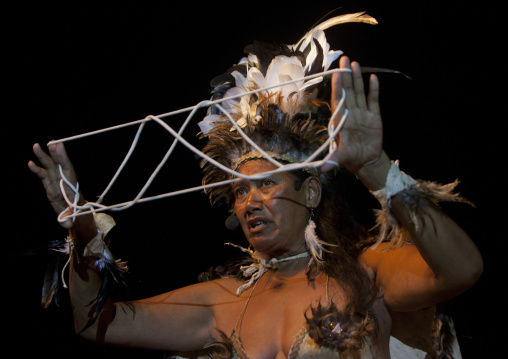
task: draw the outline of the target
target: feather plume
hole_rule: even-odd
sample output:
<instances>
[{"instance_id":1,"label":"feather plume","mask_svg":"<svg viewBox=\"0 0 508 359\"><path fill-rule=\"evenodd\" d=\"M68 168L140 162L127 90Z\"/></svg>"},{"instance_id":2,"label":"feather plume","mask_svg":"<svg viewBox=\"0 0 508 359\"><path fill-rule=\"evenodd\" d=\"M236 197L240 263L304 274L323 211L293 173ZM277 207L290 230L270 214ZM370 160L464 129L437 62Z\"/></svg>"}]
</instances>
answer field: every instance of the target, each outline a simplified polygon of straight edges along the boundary
<instances>
[{"instance_id":1,"label":"feather plume","mask_svg":"<svg viewBox=\"0 0 508 359\"><path fill-rule=\"evenodd\" d=\"M305 229L305 238L307 247L310 252L312 260L318 263L323 261L322 254L323 256L323 251L329 251L323 247L326 245L331 246L331 244L321 240L317 235L315 230L316 228L316 223L311 219Z\"/></svg>"},{"instance_id":2,"label":"feather plume","mask_svg":"<svg viewBox=\"0 0 508 359\"><path fill-rule=\"evenodd\" d=\"M337 16L330 19L322 22L315 27L315 29L325 30L336 25L341 24L354 22L361 23L365 23L369 24L374 25L378 24L377 20L364 12L356 12L358 13L346 14Z\"/></svg>"},{"instance_id":3,"label":"feather plume","mask_svg":"<svg viewBox=\"0 0 508 359\"><path fill-rule=\"evenodd\" d=\"M365 345L365 341L368 340L368 336L374 332L376 327L374 318L367 313L355 313L349 314L345 311L339 311L337 307L331 302L325 305L318 303L317 307L310 308L312 314L309 318L305 312L305 316L308 326L308 332L310 337L314 340L317 345L323 346L335 349L344 354L350 354L355 351L361 351Z\"/></svg>"},{"instance_id":4,"label":"feather plume","mask_svg":"<svg viewBox=\"0 0 508 359\"><path fill-rule=\"evenodd\" d=\"M69 256L70 250L70 245L68 241L64 240L54 240L49 242L48 249L53 252L56 252L51 260L47 264L42 289L41 304L43 308L47 308L53 300L57 306L58 304L58 296L56 295L60 286L60 282L68 260L65 258Z\"/></svg>"},{"instance_id":5,"label":"feather plume","mask_svg":"<svg viewBox=\"0 0 508 359\"><path fill-rule=\"evenodd\" d=\"M120 260L115 260L108 248L105 242L111 230L115 225L114 219L110 216L103 213L94 213L94 219L99 231L97 237L91 240L87 245L84 252L84 256L89 257L94 257L97 270L102 279L102 284L96 297L87 305L92 306L90 318L82 330L83 331L90 327L97 319L106 301L110 296L113 289L119 285L126 286L126 277L128 270L126 263ZM41 303L44 308L48 307L53 299L58 306L56 293L61 286L67 287L63 281L63 274L69 262L71 253L73 249L72 239L68 237L64 240L50 241L49 249L57 253L55 258L48 263L47 269L43 285Z\"/></svg>"},{"instance_id":6,"label":"feather plume","mask_svg":"<svg viewBox=\"0 0 508 359\"><path fill-rule=\"evenodd\" d=\"M268 44L257 41L250 45L246 46L244 50L248 55L226 73L218 76L210 82L214 88L212 99L225 98L261 88L277 85L312 74L321 72L328 69L335 60L341 55L343 51L331 51L323 31L335 25L350 22L361 22L373 24L378 23L375 19L363 13L357 13L334 17L318 25L310 31L295 45L280 45ZM297 94L297 99L292 99L300 106L305 107L306 96L303 95L304 90L322 81L321 77L306 82L302 81L291 85L276 87L265 93L265 98L270 98L269 93L279 94L283 99L281 106L282 111L287 111L284 101L288 101L292 94ZM248 114L245 110L245 106L238 106L239 101L246 101L249 105L249 113L256 109L251 107L258 102L258 95L251 95L241 99L228 100L221 105L229 112L237 114L238 119L247 119ZM209 134L211 119L206 118L200 125L202 133ZM212 110L209 115L217 115L216 111Z\"/></svg>"},{"instance_id":7,"label":"feather plume","mask_svg":"<svg viewBox=\"0 0 508 359\"><path fill-rule=\"evenodd\" d=\"M269 44L257 41L245 47L244 51L247 55L225 73L218 76L211 81L213 100L225 99L221 105L246 134L253 141L265 151L279 153L291 153L292 157L299 158L302 163L327 140L327 127L331 114L328 103L330 91L327 81L321 76L308 80L287 84L288 81L301 79L305 76L326 71L342 55L342 51L332 51L326 39L324 31L336 25L351 22L360 22L370 24L378 24L375 19L362 12L334 17L319 24L309 31L294 45ZM206 117L198 124L201 131L200 138L209 138L203 152L219 163L230 168L235 165L238 159L251 150L251 146L239 135L227 116L219 111L216 106L210 106ZM203 184L210 184L230 179L230 175L218 169L211 163L204 160L201 164L204 173ZM225 202L228 206L232 197L228 186L222 187L217 186L207 190L212 204ZM245 93L270 87L253 95ZM326 176L321 174L322 183L326 181ZM245 95L231 99L230 96Z\"/></svg>"},{"instance_id":8,"label":"feather plume","mask_svg":"<svg viewBox=\"0 0 508 359\"><path fill-rule=\"evenodd\" d=\"M439 202L459 202L468 204L474 207L473 203L454 192L455 187L459 184L458 180L444 185L429 181L415 180L415 184L409 188L397 194L407 204L411 219L414 225L418 226L418 218L426 215L426 209L430 206L438 206ZM378 230L378 237L377 242L372 246L375 247L385 241L390 243L385 249L399 248L406 243L411 243L412 241L410 232L405 228L399 225L398 221L392 214L389 207L387 199L380 198L381 209L375 211L376 220L376 224L374 228Z\"/></svg>"},{"instance_id":9,"label":"feather plume","mask_svg":"<svg viewBox=\"0 0 508 359\"><path fill-rule=\"evenodd\" d=\"M324 52L334 60L343 53L340 51L329 51L329 46L324 35L324 30L328 29L334 26L341 24L354 22L363 23L374 25L378 24L377 20L364 12L357 12L359 13L348 14L337 16L329 19L317 25L309 31L294 45L290 47L296 51L300 51L305 52L307 47L311 44L311 48L315 39L320 46L321 46ZM312 59L314 55L308 55L307 57ZM328 69L329 64L323 67ZM306 51L312 50L310 49Z\"/></svg>"},{"instance_id":10,"label":"feather plume","mask_svg":"<svg viewBox=\"0 0 508 359\"><path fill-rule=\"evenodd\" d=\"M100 314L104 305L111 294L112 289L117 285L126 286L126 276L128 272L128 268L126 262L122 262L121 260L115 260L109 251L106 247L102 255L95 260L95 265L102 279L102 284L96 297L87 306L92 306L93 310L88 321L85 326L81 331L82 332L89 328L96 321Z\"/></svg>"},{"instance_id":11,"label":"feather plume","mask_svg":"<svg viewBox=\"0 0 508 359\"><path fill-rule=\"evenodd\" d=\"M54 298L56 304L58 305L58 301L55 295L59 286L60 274L63 267L63 262L60 255L56 255L54 259L48 262L45 274L44 279L42 290L41 304L43 308L47 308Z\"/></svg>"}]
</instances>

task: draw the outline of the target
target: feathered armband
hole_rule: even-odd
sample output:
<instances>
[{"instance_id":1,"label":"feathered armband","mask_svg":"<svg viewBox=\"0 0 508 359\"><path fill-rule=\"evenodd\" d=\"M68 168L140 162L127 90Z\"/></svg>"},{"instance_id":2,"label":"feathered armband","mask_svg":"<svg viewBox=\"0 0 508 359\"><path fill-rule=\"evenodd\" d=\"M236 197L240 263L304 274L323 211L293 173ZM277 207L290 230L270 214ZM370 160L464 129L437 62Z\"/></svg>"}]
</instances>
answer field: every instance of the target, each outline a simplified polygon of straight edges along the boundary
<instances>
[{"instance_id":1,"label":"feathered armband","mask_svg":"<svg viewBox=\"0 0 508 359\"><path fill-rule=\"evenodd\" d=\"M94 264L102 280L102 284L97 295L88 305L93 307L93 312L88 322L82 330L83 331L88 328L94 323L102 309L105 302L109 296L114 285L126 285L125 277L128 271L126 263L119 260L115 260L108 248L105 240L109 232L115 225L113 218L105 214L94 213L94 217L98 230L97 236L90 240L83 251L83 257L94 258ZM44 280L41 303L44 308L48 307L52 300L58 305L58 297L55 295L60 287L68 288L64 276L65 271L70 261L71 253L74 248L72 238L68 237L63 241L54 242L50 243L50 249L68 256L68 260L64 263L60 256L57 256L55 260L49 263Z\"/></svg>"},{"instance_id":2,"label":"feathered armband","mask_svg":"<svg viewBox=\"0 0 508 359\"><path fill-rule=\"evenodd\" d=\"M396 248L401 246L405 243L411 242L411 236L408 230L399 224L391 210L391 199L396 195L401 198L408 207L412 223L417 227L418 223L417 216L425 213L426 206L430 203L436 205L440 202L459 202L473 204L453 191L459 182L458 180L444 185L429 181L415 180L400 170L398 166L398 161L394 161L391 166L387 176L385 187L380 190L371 192L373 196L377 198L381 205L381 209L375 211L376 219L376 227L378 230L378 240L376 245L384 241L390 242L388 248Z\"/></svg>"}]
</instances>

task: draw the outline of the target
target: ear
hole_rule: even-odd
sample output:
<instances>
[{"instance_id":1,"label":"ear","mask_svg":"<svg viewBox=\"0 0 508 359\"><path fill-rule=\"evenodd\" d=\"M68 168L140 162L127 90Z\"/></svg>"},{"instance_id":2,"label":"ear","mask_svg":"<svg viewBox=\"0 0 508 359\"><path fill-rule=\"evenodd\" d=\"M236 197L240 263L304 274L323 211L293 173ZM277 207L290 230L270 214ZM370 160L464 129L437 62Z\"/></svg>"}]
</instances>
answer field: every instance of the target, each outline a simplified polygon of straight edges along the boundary
<instances>
[{"instance_id":1,"label":"ear","mask_svg":"<svg viewBox=\"0 0 508 359\"><path fill-rule=\"evenodd\" d=\"M319 205L321 198L322 189L322 185L318 177L312 176L306 179L303 184L302 187L306 194L306 207L314 209Z\"/></svg>"}]
</instances>

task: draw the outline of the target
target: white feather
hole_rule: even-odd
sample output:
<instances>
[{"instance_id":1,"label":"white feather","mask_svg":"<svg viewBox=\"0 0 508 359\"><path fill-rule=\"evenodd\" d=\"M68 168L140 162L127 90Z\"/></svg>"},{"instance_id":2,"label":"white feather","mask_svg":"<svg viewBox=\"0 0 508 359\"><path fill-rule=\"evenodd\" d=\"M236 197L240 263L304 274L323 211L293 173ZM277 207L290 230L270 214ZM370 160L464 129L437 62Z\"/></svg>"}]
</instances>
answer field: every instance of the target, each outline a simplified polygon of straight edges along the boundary
<instances>
[{"instance_id":1,"label":"white feather","mask_svg":"<svg viewBox=\"0 0 508 359\"><path fill-rule=\"evenodd\" d=\"M215 127L214 122L220 119L221 115L211 114L213 115L208 115L201 121L198 124L202 133L206 135L207 134Z\"/></svg>"},{"instance_id":2,"label":"white feather","mask_svg":"<svg viewBox=\"0 0 508 359\"><path fill-rule=\"evenodd\" d=\"M305 237L308 249L310 252L313 259L318 262L322 262L322 257L323 251L328 251L322 246L327 245L331 245L321 240L320 240L315 231L316 225L313 220L309 220L309 224L305 227Z\"/></svg>"},{"instance_id":3,"label":"white feather","mask_svg":"<svg viewBox=\"0 0 508 359\"><path fill-rule=\"evenodd\" d=\"M222 106L227 112L236 114L241 120L241 127L245 126L247 118L254 119L257 113L256 97L252 102L252 96L229 98L228 97L240 95L255 89L272 87L268 90L264 91L267 98L270 98L269 94L280 93L283 99L279 105L283 112L287 112L291 107L304 101L305 94L304 90L322 81L322 76L306 81L300 81L282 86L286 82L302 78L318 57L318 48L313 39L317 41L323 52L322 70L327 71L332 63L344 53L340 50L336 51L331 50L323 30L339 24L351 22L359 22L371 24L377 24L377 20L363 12L358 13L341 15L322 22L305 34L297 44L288 46L294 50L299 49L303 51L310 45L310 49L305 62L305 69L299 58L292 56L276 56L269 65L264 76L259 69L259 60L257 56L252 54L242 58L239 63L248 65L246 77L236 70L231 73L235 80L235 87L230 88L224 93ZM207 116L200 124L201 131L205 134L211 130L218 118L214 116ZM322 254L322 242L314 235L309 232L310 238L316 238L312 243L311 248L319 259ZM278 96L273 96L274 101L278 101Z\"/></svg>"},{"instance_id":4,"label":"white feather","mask_svg":"<svg viewBox=\"0 0 508 359\"><path fill-rule=\"evenodd\" d=\"M364 23L374 25L378 24L377 20L369 15L366 15L365 12L357 12L359 13L346 14L337 16L327 20L319 24L305 34L295 46L296 47L305 42L308 43L312 37L313 32L318 29L323 31L329 28L339 24L355 22Z\"/></svg>"}]
</instances>

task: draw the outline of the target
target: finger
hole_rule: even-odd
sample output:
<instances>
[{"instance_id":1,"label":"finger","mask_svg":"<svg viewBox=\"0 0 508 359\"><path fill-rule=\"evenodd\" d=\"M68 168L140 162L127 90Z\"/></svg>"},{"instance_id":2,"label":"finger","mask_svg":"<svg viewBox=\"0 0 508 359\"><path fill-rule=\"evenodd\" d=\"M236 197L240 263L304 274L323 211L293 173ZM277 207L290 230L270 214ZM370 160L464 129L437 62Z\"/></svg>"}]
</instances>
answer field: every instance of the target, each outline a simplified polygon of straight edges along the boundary
<instances>
[{"instance_id":1,"label":"finger","mask_svg":"<svg viewBox=\"0 0 508 359\"><path fill-rule=\"evenodd\" d=\"M342 98L342 88L340 78L341 73L333 73L332 76L331 80L332 88L331 99L331 103L332 113L335 111Z\"/></svg>"},{"instance_id":2,"label":"finger","mask_svg":"<svg viewBox=\"0 0 508 359\"><path fill-rule=\"evenodd\" d=\"M65 147L63 143L60 143L56 145L56 153L58 157L59 162L64 170L73 171L74 171L74 167L67 154Z\"/></svg>"},{"instance_id":3,"label":"finger","mask_svg":"<svg viewBox=\"0 0 508 359\"><path fill-rule=\"evenodd\" d=\"M60 219L61 217L60 225L64 228L70 229L73 225L74 223L71 216L73 215L73 211L69 208L68 208L65 213L62 213Z\"/></svg>"},{"instance_id":4,"label":"finger","mask_svg":"<svg viewBox=\"0 0 508 359\"><path fill-rule=\"evenodd\" d=\"M28 162L28 166L31 172L38 176L43 182L46 180L47 180L47 174L46 170L38 166L32 161L31 160Z\"/></svg>"},{"instance_id":5,"label":"finger","mask_svg":"<svg viewBox=\"0 0 508 359\"><path fill-rule=\"evenodd\" d=\"M339 67L342 71L338 73L338 78L340 82L341 87L345 89L351 89L353 88L352 77L352 72L350 60L347 56L343 56L340 60Z\"/></svg>"},{"instance_id":6,"label":"finger","mask_svg":"<svg viewBox=\"0 0 508 359\"><path fill-rule=\"evenodd\" d=\"M54 177L56 177L55 170L54 171L55 166L50 156L44 152L41 148L39 144L35 144L33 147L34 152L44 167L39 166L33 161L28 161L28 166L32 173L38 176L41 181L44 188L49 199L53 206L55 206L55 199L59 197L58 180ZM64 207L59 207L60 211L64 209Z\"/></svg>"},{"instance_id":7,"label":"finger","mask_svg":"<svg viewBox=\"0 0 508 359\"><path fill-rule=\"evenodd\" d=\"M73 185L76 185L76 181L77 181L73 166L68 156L63 143L57 143L49 146L51 155L54 161L59 165L60 165L65 176Z\"/></svg>"},{"instance_id":8,"label":"finger","mask_svg":"<svg viewBox=\"0 0 508 359\"><path fill-rule=\"evenodd\" d=\"M55 164L60 164L60 161L57 152L57 146L60 144L49 144L48 147L49 153L51 157Z\"/></svg>"},{"instance_id":9,"label":"finger","mask_svg":"<svg viewBox=\"0 0 508 359\"><path fill-rule=\"evenodd\" d=\"M380 112L379 97L379 81L377 76L373 74L372 74L370 78L369 86L368 105L369 111L370 111L378 115L380 115L381 111Z\"/></svg>"},{"instance_id":10,"label":"finger","mask_svg":"<svg viewBox=\"0 0 508 359\"><path fill-rule=\"evenodd\" d=\"M31 166L29 163L29 168L37 175L42 179L45 186L51 185L50 184L55 181L59 181L59 175L57 167L52 157L45 152L37 142L33 147L33 151L40 163L41 163L42 167L37 166L31 161Z\"/></svg>"},{"instance_id":11,"label":"finger","mask_svg":"<svg viewBox=\"0 0 508 359\"><path fill-rule=\"evenodd\" d=\"M51 156L48 155L41 147L37 142L33 147L33 151L37 158L45 169L51 169L55 167L55 164Z\"/></svg>"},{"instance_id":12,"label":"finger","mask_svg":"<svg viewBox=\"0 0 508 359\"><path fill-rule=\"evenodd\" d=\"M351 68L353 72L352 76L353 78L353 85L354 93L356 104L359 108L366 108L367 104L366 102L365 95L363 79L361 70L360 65L356 62L351 63Z\"/></svg>"},{"instance_id":13,"label":"finger","mask_svg":"<svg viewBox=\"0 0 508 359\"><path fill-rule=\"evenodd\" d=\"M332 76L332 83L331 106L331 111L334 115L338 107L339 109L333 121L336 126L340 118L344 115L345 109L344 105L340 106L340 104L343 99L343 94L341 82L340 77L341 73L333 73Z\"/></svg>"},{"instance_id":14,"label":"finger","mask_svg":"<svg viewBox=\"0 0 508 359\"><path fill-rule=\"evenodd\" d=\"M348 71L341 72L338 78L341 89L344 89L345 93L345 98L346 106L351 109L356 107L356 103L353 82L353 78L351 72L351 66L350 61L348 57L342 57L340 63L340 68Z\"/></svg>"},{"instance_id":15,"label":"finger","mask_svg":"<svg viewBox=\"0 0 508 359\"><path fill-rule=\"evenodd\" d=\"M342 99L344 86L344 81L349 81L344 79L344 76L350 76L349 71L340 71L332 74L332 88L331 101L332 111L334 111ZM348 58L344 56L340 59L340 63L339 70L349 70L349 62Z\"/></svg>"}]
</instances>

